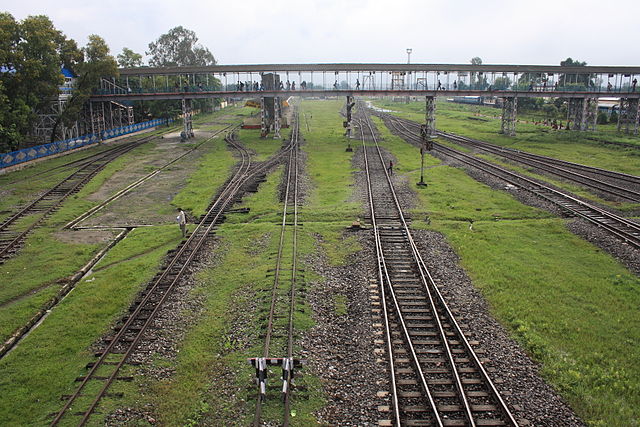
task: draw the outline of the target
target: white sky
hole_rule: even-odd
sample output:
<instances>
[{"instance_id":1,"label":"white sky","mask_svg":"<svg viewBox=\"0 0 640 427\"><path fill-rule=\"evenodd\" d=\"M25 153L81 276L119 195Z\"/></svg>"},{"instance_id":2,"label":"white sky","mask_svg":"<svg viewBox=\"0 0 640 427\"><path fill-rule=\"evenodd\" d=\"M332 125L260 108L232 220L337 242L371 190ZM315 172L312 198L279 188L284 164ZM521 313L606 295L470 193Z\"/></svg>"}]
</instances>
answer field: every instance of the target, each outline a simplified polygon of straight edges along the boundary
<instances>
[{"instance_id":1,"label":"white sky","mask_svg":"<svg viewBox=\"0 0 640 427\"><path fill-rule=\"evenodd\" d=\"M181 25L196 32L201 44L208 47L220 64L280 63L379 62L407 62L406 48L412 48L411 63L468 63L471 57L478 56L487 64L533 64L556 65L568 56L593 65L640 65L640 0L617 0L611 3L591 0L518 1L486 0L323 0L319 1L291 0L188 0L117 0L56 2L49 0L22 0L0 7L20 20L29 15L45 14L51 18L55 26L83 47L89 34L98 34L107 41L114 56L126 46L143 55L149 43L173 27Z\"/></svg>"}]
</instances>

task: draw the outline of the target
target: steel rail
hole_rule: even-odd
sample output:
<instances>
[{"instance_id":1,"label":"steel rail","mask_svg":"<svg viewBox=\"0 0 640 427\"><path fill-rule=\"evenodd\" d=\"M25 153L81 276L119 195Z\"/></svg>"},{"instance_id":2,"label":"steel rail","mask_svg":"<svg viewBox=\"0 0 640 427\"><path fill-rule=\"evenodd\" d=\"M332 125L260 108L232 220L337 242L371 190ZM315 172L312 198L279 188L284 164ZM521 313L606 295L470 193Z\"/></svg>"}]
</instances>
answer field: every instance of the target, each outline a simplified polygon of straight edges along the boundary
<instances>
[{"instance_id":1,"label":"steel rail","mask_svg":"<svg viewBox=\"0 0 640 427\"><path fill-rule=\"evenodd\" d=\"M574 168L582 171L600 175L635 184L640 184L640 176L605 169L592 166L585 165L578 163L523 151L497 145L471 138L442 131L438 131L438 135L442 135L444 137L454 137L462 140L467 141L471 144L477 144L483 147L489 147L518 154L532 159L536 159L563 166Z\"/></svg>"},{"instance_id":2,"label":"steel rail","mask_svg":"<svg viewBox=\"0 0 640 427\"><path fill-rule=\"evenodd\" d=\"M409 332L398 302L392 283L382 247L382 240L380 236L379 226L375 221L375 205L373 201L373 190L365 136L362 132L363 152L369 192L370 208L374 231L374 235L376 243L376 251L379 265L382 269L384 280L380 284L382 289L387 284L389 294L396 312L396 316L400 322L406 345L410 351L414 367L417 371L420 384L426 396L436 424L440 427L444 425L436 406L434 398L423 371ZM394 410L397 426L401 426L401 408L397 405ZM384 161L380 155L381 165L385 172L391 193L395 193L389 176L384 167ZM394 397L394 402L398 401L398 393L397 388L392 390ZM391 360L393 357L393 350L388 354ZM388 336L388 342L391 343L391 336ZM360 128L362 131L363 127L361 123ZM388 323L386 329L390 328ZM359 123L363 122L356 119Z\"/></svg>"},{"instance_id":3,"label":"steel rail","mask_svg":"<svg viewBox=\"0 0 640 427\"><path fill-rule=\"evenodd\" d=\"M286 183L278 248L274 273L274 279L271 291L271 299L262 357L267 358L271 350L271 343L273 331L273 326L278 298L278 290L280 286L280 276L282 268L283 254L285 243L285 234L287 227L287 219L289 215L289 202L293 192L293 211L292 262L290 298L288 318L287 357L291 358L293 354L293 330L294 324L293 319L295 303L295 291L297 262L298 194L298 164L299 130L298 118L296 114L290 140ZM289 426L290 403L289 398L290 387L287 387L283 397L284 401L283 426ZM262 398L261 393L259 389L257 398L253 425L257 427L261 425L262 409Z\"/></svg>"},{"instance_id":4,"label":"steel rail","mask_svg":"<svg viewBox=\"0 0 640 427\"><path fill-rule=\"evenodd\" d=\"M437 288L424 262L408 226L387 170L383 167L394 203L411 248L414 259L418 266L422 284L428 297L431 308L437 323L441 338L446 350L448 359L456 380L456 386L465 406L465 414L470 425L475 425L475 421L456 367L456 363L450 348L448 341L436 303L445 309L447 316L447 320L453 324L457 334L464 343L467 353L471 354L484 383L490 390L494 398L499 404L503 414L512 425L517 426L517 423L486 372L481 363L449 309L446 302ZM364 122L370 130L374 140L380 161L384 166L384 161L371 124L368 118ZM436 297L435 300L431 290L435 290ZM398 308L399 317L402 317Z\"/></svg>"},{"instance_id":5,"label":"steel rail","mask_svg":"<svg viewBox=\"0 0 640 427\"><path fill-rule=\"evenodd\" d=\"M8 257L9 251L18 244L68 197L79 190L107 165L111 161L143 144L155 139L158 135L153 135L126 144L107 152L88 163L65 178L60 182L3 222L0 226L0 233L8 234L10 239L0 240L0 265ZM40 214L40 217L25 229L14 234L8 228L20 219L32 214ZM37 206L44 203L42 207Z\"/></svg>"},{"instance_id":6,"label":"steel rail","mask_svg":"<svg viewBox=\"0 0 640 427\"><path fill-rule=\"evenodd\" d=\"M606 230L636 248L640 248L640 225L630 220L588 203L553 188L486 161L435 142L433 147L443 154L456 159L466 164L534 194L548 201L564 210L584 219ZM402 127L402 122L393 120L393 116L388 116L395 130L416 144L421 144L420 138L408 129L398 127L398 122Z\"/></svg>"},{"instance_id":7,"label":"steel rail","mask_svg":"<svg viewBox=\"0 0 640 427\"><path fill-rule=\"evenodd\" d=\"M390 280L384 256L380 234L375 213L373 193L371 182L370 170L366 153L366 139L361 125L360 127L362 138L364 159L367 181L369 208L375 240L378 270L378 279L380 286L382 308L387 346L387 352L389 361L393 415L394 421L396 426L401 426L401 415L398 392L395 364L395 358L392 341L389 313L385 288L385 283L390 283ZM427 383L422 375L421 381L421 385L429 397L431 397ZM415 364L415 350L412 354ZM433 398L428 399L433 406Z\"/></svg>"},{"instance_id":8,"label":"steel rail","mask_svg":"<svg viewBox=\"0 0 640 427\"><path fill-rule=\"evenodd\" d=\"M64 406L58 413L52 422L51 427L57 425L91 379L117 344L124 336L128 330L158 290L162 296L160 300L156 302L152 311L133 339L128 342L127 349L117 364L94 400L84 413L80 425L85 425L109 387L115 379L121 368L125 364L167 298L171 293L206 238L221 218L229 204L232 203L239 189L251 178L261 173L274 164L284 152L283 149L268 161L261 164L252 170L252 165L249 153L244 147L234 142L232 138L228 138L227 142L235 148L240 151L242 158L237 170L191 235L179 249L162 273L148 289L145 296L128 318L83 379L77 389L67 400ZM172 276L167 289L160 289L162 284L168 276ZM182 255L186 255L186 260L181 260Z\"/></svg>"},{"instance_id":9,"label":"steel rail","mask_svg":"<svg viewBox=\"0 0 640 427\"><path fill-rule=\"evenodd\" d=\"M292 260L290 300L287 351L287 358L293 361L294 329L294 317L297 279L298 243L298 198L299 168L298 157L300 137L299 126L299 115L296 111L295 124L293 131L295 136L296 146L292 149L292 153L295 158L293 162L294 166L293 212ZM289 382L284 392L284 421L283 426L288 427L290 415L290 383L292 379L288 378Z\"/></svg>"},{"instance_id":10,"label":"steel rail","mask_svg":"<svg viewBox=\"0 0 640 427\"><path fill-rule=\"evenodd\" d=\"M486 385L490 388L494 398L499 402L501 409L512 425L517 426L517 422L511 413L483 366L452 313L429 271L418 248L402 213L395 191L393 193L396 204L400 213L405 230L412 249L413 254L419 266L423 284L431 302L433 312L438 313L432 293L433 291L436 295L438 304L446 311L447 316L447 320L453 324L458 336L464 344L468 354L472 356L476 366L480 371ZM455 367L455 362L449 351L450 363ZM442 336L448 348L446 337L443 331ZM441 321L437 315L439 326L442 330ZM462 393L464 393L461 382L459 385ZM382 159L382 157L378 146L378 151ZM371 122L366 123L371 127Z\"/></svg>"},{"instance_id":11,"label":"steel rail","mask_svg":"<svg viewBox=\"0 0 640 427\"><path fill-rule=\"evenodd\" d=\"M633 202L640 202L640 192L591 177L580 172L586 172L605 177L640 185L640 177L566 161L500 146L486 142L442 131L437 131L437 135L456 143L463 144L514 161L543 170L547 172L585 186L589 189L594 189ZM398 121L419 131L419 123L399 118ZM570 169L577 169L579 172Z\"/></svg>"}]
</instances>

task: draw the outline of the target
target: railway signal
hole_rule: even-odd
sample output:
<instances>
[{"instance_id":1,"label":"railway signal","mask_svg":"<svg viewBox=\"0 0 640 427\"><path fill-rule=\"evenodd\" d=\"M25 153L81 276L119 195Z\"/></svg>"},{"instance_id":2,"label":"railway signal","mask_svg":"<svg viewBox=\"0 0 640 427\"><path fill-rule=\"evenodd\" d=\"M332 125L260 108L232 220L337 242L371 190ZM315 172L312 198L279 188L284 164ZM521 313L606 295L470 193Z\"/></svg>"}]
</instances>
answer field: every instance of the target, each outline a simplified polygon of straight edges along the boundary
<instances>
[{"instance_id":1,"label":"railway signal","mask_svg":"<svg viewBox=\"0 0 640 427\"><path fill-rule=\"evenodd\" d=\"M424 181L424 155L426 150L432 150L433 144L428 136L427 127L426 123L420 126L420 134L422 143L422 147L420 148L421 162L421 172L420 181L416 185L423 187L426 187L427 185Z\"/></svg>"}]
</instances>

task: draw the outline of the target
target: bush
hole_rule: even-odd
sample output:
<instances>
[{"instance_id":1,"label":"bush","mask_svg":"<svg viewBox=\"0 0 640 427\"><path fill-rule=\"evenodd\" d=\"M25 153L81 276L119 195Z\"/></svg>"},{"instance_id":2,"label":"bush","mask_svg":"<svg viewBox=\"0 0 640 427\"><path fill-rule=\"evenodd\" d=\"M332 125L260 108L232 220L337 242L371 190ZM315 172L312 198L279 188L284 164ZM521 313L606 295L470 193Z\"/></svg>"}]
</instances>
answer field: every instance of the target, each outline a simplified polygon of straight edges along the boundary
<instances>
[{"instance_id":1,"label":"bush","mask_svg":"<svg viewBox=\"0 0 640 427\"><path fill-rule=\"evenodd\" d=\"M609 120L607 114L603 112L598 112L597 119L597 124L607 124Z\"/></svg>"}]
</instances>

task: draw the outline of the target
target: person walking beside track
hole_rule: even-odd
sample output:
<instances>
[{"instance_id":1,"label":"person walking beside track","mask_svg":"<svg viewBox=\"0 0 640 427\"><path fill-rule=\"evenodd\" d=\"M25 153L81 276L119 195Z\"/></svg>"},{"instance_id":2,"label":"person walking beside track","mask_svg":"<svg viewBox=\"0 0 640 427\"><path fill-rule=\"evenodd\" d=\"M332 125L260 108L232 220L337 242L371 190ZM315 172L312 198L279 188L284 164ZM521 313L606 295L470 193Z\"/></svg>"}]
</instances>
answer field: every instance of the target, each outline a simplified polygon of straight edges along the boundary
<instances>
[{"instance_id":1,"label":"person walking beside track","mask_svg":"<svg viewBox=\"0 0 640 427\"><path fill-rule=\"evenodd\" d=\"M176 218L177 223L178 222L182 235L183 238L186 237L186 216L184 212L181 208L177 209L178 214Z\"/></svg>"}]
</instances>

